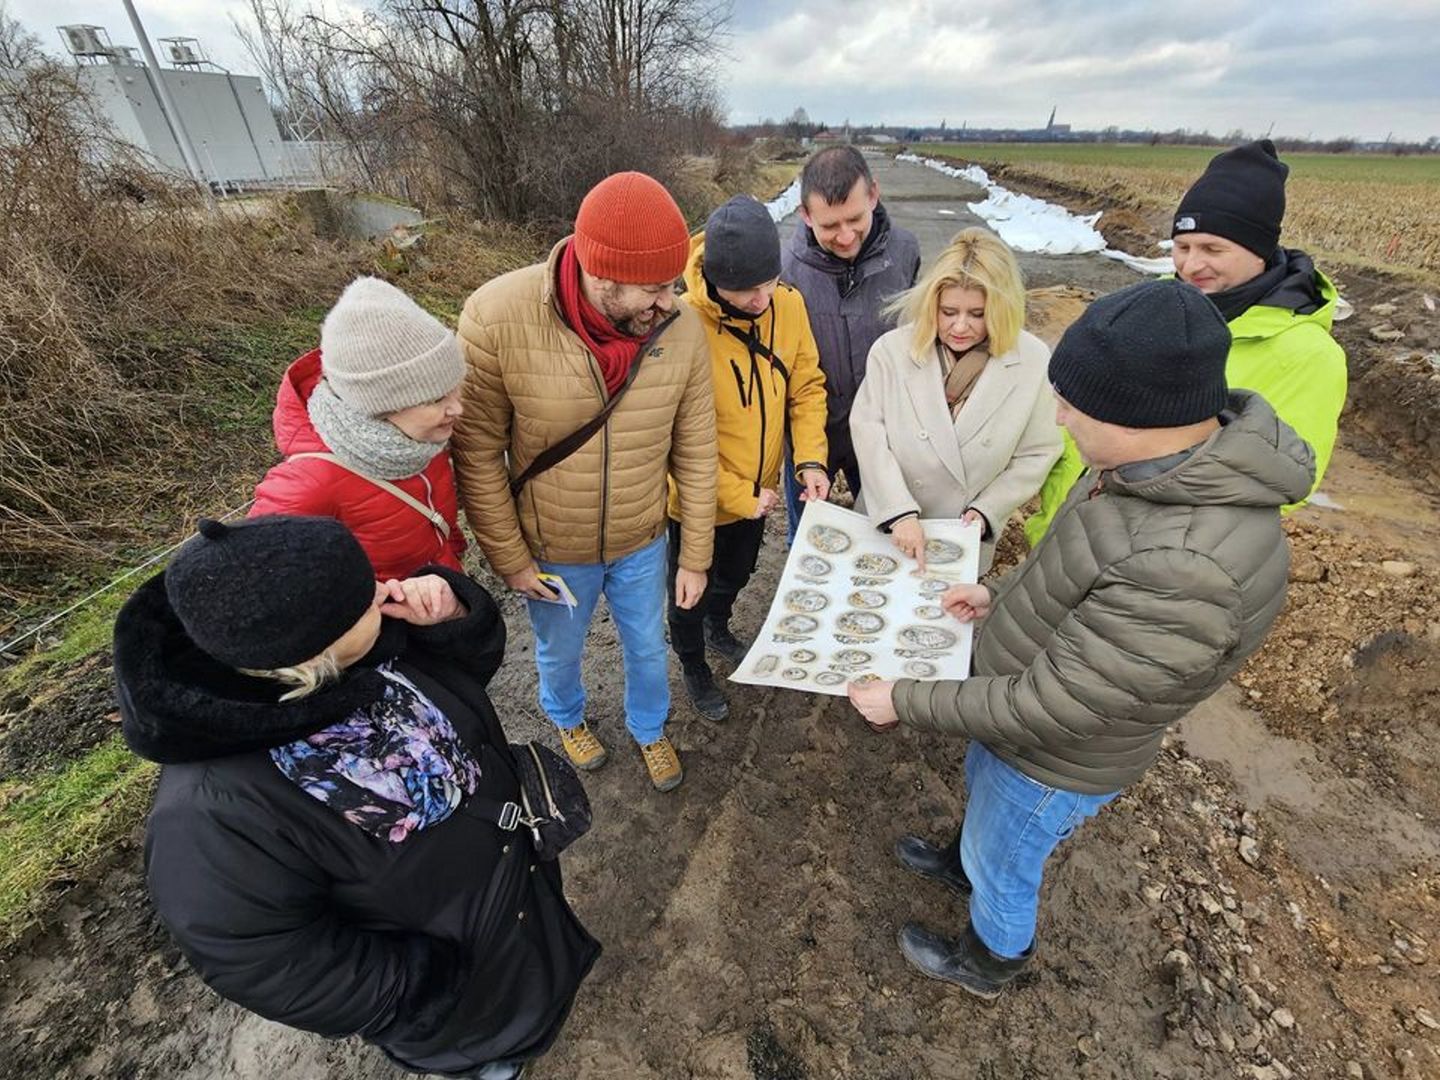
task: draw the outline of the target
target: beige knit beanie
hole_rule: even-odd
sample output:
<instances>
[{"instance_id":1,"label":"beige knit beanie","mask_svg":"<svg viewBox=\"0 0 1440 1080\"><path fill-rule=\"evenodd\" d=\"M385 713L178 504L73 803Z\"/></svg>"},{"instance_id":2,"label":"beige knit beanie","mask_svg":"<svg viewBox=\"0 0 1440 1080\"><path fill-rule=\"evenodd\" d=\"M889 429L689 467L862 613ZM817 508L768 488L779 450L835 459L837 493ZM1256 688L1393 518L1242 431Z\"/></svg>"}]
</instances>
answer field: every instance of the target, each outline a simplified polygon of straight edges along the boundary
<instances>
[{"instance_id":1,"label":"beige knit beanie","mask_svg":"<svg viewBox=\"0 0 1440 1080\"><path fill-rule=\"evenodd\" d=\"M322 323L320 341L323 374L338 398L353 408L376 417L444 397L460 383L466 370L456 335L399 289L375 277L361 277L349 284Z\"/></svg>"}]
</instances>

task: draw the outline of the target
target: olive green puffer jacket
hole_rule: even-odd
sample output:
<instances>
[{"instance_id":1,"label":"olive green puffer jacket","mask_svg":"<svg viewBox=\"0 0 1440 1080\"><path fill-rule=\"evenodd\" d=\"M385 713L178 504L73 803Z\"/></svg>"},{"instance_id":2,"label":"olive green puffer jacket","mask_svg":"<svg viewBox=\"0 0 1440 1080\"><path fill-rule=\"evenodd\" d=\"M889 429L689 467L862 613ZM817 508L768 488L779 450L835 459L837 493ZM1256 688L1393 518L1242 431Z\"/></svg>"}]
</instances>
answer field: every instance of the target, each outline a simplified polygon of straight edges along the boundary
<instances>
[{"instance_id":1,"label":"olive green puffer jacket","mask_svg":"<svg viewBox=\"0 0 1440 1080\"><path fill-rule=\"evenodd\" d=\"M964 681L899 681L891 696L901 720L918 728L974 737L1027 776L1053 787L1094 794L1116 791L1138 779L1156 758L1165 729L1224 684L1260 645L1283 604L1290 559L1278 509L1308 493L1314 469L1313 451L1257 394L1234 390L1229 397L1233 417L1180 464L1144 478L1146 463L1101 473L1095 485L1077 484L1040 545L998 585L991 613L977 633L972 677Z\"/></svg>"}]
</instances>

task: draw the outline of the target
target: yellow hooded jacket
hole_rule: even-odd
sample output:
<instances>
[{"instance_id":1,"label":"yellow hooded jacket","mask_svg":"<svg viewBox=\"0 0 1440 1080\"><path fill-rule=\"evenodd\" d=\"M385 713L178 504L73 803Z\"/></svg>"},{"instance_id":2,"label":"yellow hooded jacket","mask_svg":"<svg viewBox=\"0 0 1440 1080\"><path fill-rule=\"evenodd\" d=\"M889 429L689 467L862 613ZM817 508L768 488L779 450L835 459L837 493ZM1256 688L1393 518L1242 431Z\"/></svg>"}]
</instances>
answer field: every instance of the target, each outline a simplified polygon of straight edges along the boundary
<instances>
[{"instance_id":1,"label":"yellow hooded jacket","mask_svg":"<svg viewBox=\"0 0 1440 1080\"><path fill-rule=\"evenodd\" d=\"M768 309L753 321L728 317L710 295L703 273L704 233L694 236L685 275L687 291L683 299L698 313L708 339L715 401L718 460L716 525L754 517L761 488L778 488L785 431L788 423L796 465L827 462L825 383L804 302L798 290L781 283ZM676 520L681 516L674 477L669 480L669 515ZM788 375L764 353L767 349L778 359Z\"/></svg>"}]
</instances>

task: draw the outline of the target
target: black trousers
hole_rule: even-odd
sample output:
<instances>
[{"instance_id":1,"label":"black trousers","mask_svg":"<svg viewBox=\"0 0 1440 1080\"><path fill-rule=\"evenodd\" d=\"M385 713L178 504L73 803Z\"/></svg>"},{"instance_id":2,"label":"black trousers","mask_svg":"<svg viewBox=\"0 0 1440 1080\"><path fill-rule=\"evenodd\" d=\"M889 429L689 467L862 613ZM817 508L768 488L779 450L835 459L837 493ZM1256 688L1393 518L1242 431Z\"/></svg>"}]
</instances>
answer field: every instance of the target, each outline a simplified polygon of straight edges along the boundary
<instances>
[{"instance_id":1,"label":"black trousers","mask_svg":"<svg viewBox=\"0 0 1440 1080\"><path fill-rule=\"evenodd\" d=\"M669 599L667 612L672 647L682 662L703 660L705 648L703 627L707 624L718 629L728 625L737 595L754 573L763 540L764 518L738 521L716 527L714 535L714 555L705 591L695 607L687 610L676 607L674 582L677 571L680 547L680 524L672 520L669 529L667 590Z\"/></svg>"}]
</instances>

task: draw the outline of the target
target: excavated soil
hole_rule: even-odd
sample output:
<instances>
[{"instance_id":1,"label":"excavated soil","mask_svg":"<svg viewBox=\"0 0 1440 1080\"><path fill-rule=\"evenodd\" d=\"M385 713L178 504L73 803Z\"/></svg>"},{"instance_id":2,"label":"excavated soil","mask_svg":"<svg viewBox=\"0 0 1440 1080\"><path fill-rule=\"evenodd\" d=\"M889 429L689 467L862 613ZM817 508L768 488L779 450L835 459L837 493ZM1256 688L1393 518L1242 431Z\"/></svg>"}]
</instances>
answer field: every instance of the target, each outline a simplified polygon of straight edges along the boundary
<instances>
[{"instance_id":1,"label":"excavated soil","mask_svg":"<svg viewBox=\"0 0 1440 1080\"><path fill-rule=\"evenodd\" d=\"M1357 381L1324 497L1287 523L1295 557L1290 600L1267 646L1222 693L1186 718L1149 774L1058 851L1044 889L1037 961L1012 992L990 1007L912 973L897 953L894 933L909 918L958 931L964 908L939 888L906 875L889 853L903 831L946 836L964 810L963 743L868 731L844 700L732 684L730 720L708 725L684 705L679 685L672 730L688 771L684 785L667 796L651 791L619 717L619 650L610 624L600 621L586 658L596 728L616 752L589 784L597 823L567 858L567 893L606 948L554 1052L533 1069L535 1078L774 1080L1060 1077L1285 1080L1289 1077L1440 1077L1440 729L1440 583L1435 558L1440 521L1433 474L1435 376L1396 353L1433 351L1440 330L1419 289L1346 270L1340 274L1358 314L1341 328ZM268 1023L221 1002L198 982L156 924L143 895L137 835L117 849L100 879L57 887L49 923L2 960L0 1077L253 1080L396 1079L377 1052L353 1042L332 1043ZM535 701L528 626L514 601L505 602L513 642L494 695L513 733L548 735ZM770 525L758 575L738 606L737 629L757 630L784 557L782 522ZM110 699L97 687L88 713L68 698L56 724L104 724ZM1410 315L1399 344L1370 336L1384 303ZM1002 541L1002 564L1022 555L1013 529Z\"/></svg>"}]
</instances>

